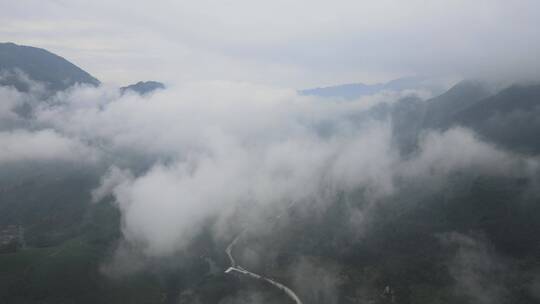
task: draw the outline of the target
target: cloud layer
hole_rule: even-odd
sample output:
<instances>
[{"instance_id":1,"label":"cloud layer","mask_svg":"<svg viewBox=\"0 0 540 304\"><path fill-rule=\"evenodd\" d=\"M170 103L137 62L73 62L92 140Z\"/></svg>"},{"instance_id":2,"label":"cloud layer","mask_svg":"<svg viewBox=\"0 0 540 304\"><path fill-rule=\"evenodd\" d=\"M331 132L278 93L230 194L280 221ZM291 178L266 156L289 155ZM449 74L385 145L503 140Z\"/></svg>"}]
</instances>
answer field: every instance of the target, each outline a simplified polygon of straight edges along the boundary
<instances>
[{"instance_id":1,"label":"cloud layer","mask_svg":"<svg viewBox=\"0 0 540 304\"><path fill-rule=\"evenodd\" d=\"M25 161L59 161L82 162L97 159L96 151L77 140L68 138L50 129L46 129L33 132L22 130L17 130L6 132L0 132L0 141L1 145L0 152L0 163L9 163Z\"/></svg>"},{"instance_id":2,"label":"cloud layer","mask_svg":"<svg viewBox=\"0 0 540 304\"><path fill-rule=\"evenodd\" d=\"M33 105L32 116L0 132L0 161L57 160L72 161L94 159L110 170L103 173L101 185L92 192L93 201L98 201L111 195L122 213L122 231L126 240L151 256L167 256L188 246L210 220L225 224L242 208L247 216L272 208L284 208L294 202L330 203L338 193L362 190L373 201L396 192L402 180L425 180L431 183L453 172L471 169L488 174L524 172L537 162L507 153L480 141L468 130L459 128L440 133L429 133L421 135L417 153L408 158L403 158L396 146L391 116L372 115L373 109L393 105L403 96L399 93L370 96L344 103L297 95L295 91L237 82L195 82L180 85L143 97L131 94L121 96L114 87L75 87L43 101L30 94L23 96ZM23 97L13 93L6 104L16 105ZM244 218L239 224L251 222L251 218ZM215 229L228 237L221 226ZM4 114L15 115L13 107Z\"/></svg>"},{"instance_id":3,"label":"cloud layer","mask_svg":"<svg viewBox=\"0 0 540 304\"><path fill-rule=\"evenodd\" d=\"M5 1L0 5L0 33L5 40L44 47L68 57L104 81L129 83L148 78L167 81L220 80L249 81L297 88L358 81L371 82L415 74L474 77L479 76L506 78L537 78L540 64L536 55L540 49L539 33L540 7L535 0L501 1L429 1L411 0L359 1L341 0L330 3L326 1L274 1L264 3L242 0L219 3L212 1L163 1L156 3L141 1L117 1L113 3L101 1L28 1L21 2Z\"/></svg>"}]
</instances>

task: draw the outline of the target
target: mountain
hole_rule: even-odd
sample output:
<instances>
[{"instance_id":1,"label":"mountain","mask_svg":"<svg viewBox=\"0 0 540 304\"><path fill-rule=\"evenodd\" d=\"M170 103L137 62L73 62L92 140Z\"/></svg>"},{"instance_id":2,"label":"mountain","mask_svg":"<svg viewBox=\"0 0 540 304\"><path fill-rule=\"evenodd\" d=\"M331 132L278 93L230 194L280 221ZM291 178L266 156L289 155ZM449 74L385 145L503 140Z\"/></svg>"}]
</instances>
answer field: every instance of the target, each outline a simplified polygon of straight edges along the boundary
<instances>
[{"instance_id":1,"label":"mountain","mask_svg":"<svg viewBox=\"0 0 540 304\"><path fill-rule=\"evenodd\" d=\"M29 83L21 77L20 72L29 77L31 80L40 82L44 84L48 90L53 91L63 90L75 84L87 84L95 86L100 84L99 80L67 60L44 49L27 46L23 46L12 43L0 43L0 85L14 86L20 91L29 91Z\"/></svg>"},{"instance_id":2,"label":"mountain","mask_svg":"<svg viewBox=\"0 0 540 304\"><path fill-rule=\"evenodd\" d=\"M165 89L165 85L163 83L154 81L140 81L135 84L130 85L123 87L120 88L121 93L123 94L127 91L132 91L137 93L141 95L144 95L152 92L159 89Z\"/></svg>"},{"instance_id":3,"label":"mountain","mask_svg":"<svg viewBox=\"0 0 540 304\"><path fill-rule=\"evenodd\" d=\"M451 88L446 92L438 96L425 101L416 100L412 98L405 98L395 103L389 108L392 122L394 140L402 153L407 154L414 152L421 134L427 131L434 130L444 131L457 126L461 126L471 129L484 140L510 151L529 154L540 154L540 119L540 85L515 85L504 89L494 94L486 84L476 81L462 81Z\"/></svg>"},{"instance_id":4,"label":"mountain","mask_svg":"<svg viewBox=\"0 0 540 304\"><path fill-rule=\"evenodd\" d=\"M357 83L346 84L333 86L323 87L301 90L298 92L302 95L340 98L349 99L353 99L368 95L372 95L384 91L400 91L409 89L414 90L422 89L430 91L434 93L439 93L440 89L438 86L431 83L424 78L420 77L405 77L390 81L386 83L369 84Z\"/></svg>"},{"instance_id":5,"label":"mountain","mask_svg":"<svg viewBox=\"0 0 540 304\"><path fill-rule=\"evenodd\" d=\"M453 116L460 111L471 106L480 100L489 96L491 94L484 84L474 81L461 81L443 94L426 101L426 110L424 118L423 125L426 128L445 128L453 123Z\"/></svg>"},{"instance_id":6,"label":"mountain","mask_svg":"<svg viewBox=\"0 0 540 304\"><path fill-rule=\"evenodd\" d=\"M494 94L492 88L486 84L479 81L466 80L458 83L440 95L424 101L411 98L404 98L392 105L384 108L377 108L383 112L383 116L390 115L393 126L395 142L402 153L407 154L414 151L421 133L430 130L445 130L457 126L463 126L473 130L487 141L509 150L522 153L535 154L540 153L540 119L540 85L515 85L504 89ZM417 87L420 81L418 78L403 78L383 84L368 85L359 83L312 89L300 91L301 94L325 97L334 97L348 99L352 99L386 90L392 90L397 91Z\"/></svg>"},{"instance_id":7,"label":"mountain","mask_svg":"<svg viewBox=\"0 0 540 304\"><path fill-rule=\"evenodd\" d=\"M330 97L339 97L347 99L352 99L357 98L361 96L374 94L380 91L384 88L384 84L377 84L369 85L361 83L355 83L351 84L346 84L334 86L324 87L302 90L301 89L300 94L305 95L311 96Z\"/></svg>"},{"instance_id":8,"label":"mountain","mask_svg":"<svg viewBox=\"0 0 540 304\"><path fill-rule=\"evenodd\" d=\"M514 150L527 153L540 153L540 119L540 85L531 85L523 86L515 85L503 90L497 94L481 100L470 106L455 113L452 118L452 124L457 125L462 125L471 128L488 140L503 147Z\"/></svg>"},{"instance_id":9,"label":"mountain","mask_svg":"<svg viewBox=\"0 0 540 304\"><path fill-rule=\"evenodd\" d=\"M401 99L390 107L389 112L391 118L392 128L393 143L399 150L402 155L406 155L412 152L414 152L417 147L418 137L423 127L422 123L425 116L426 108L426 102L417 97L410 96Z\"/></svg>"},{"instance_id":10,"label":"mountain","mask_svg":"<svg viewBox=\"0 0 540 304\"><path fill-rule=\"evenodd\" d=\"M421 117L420 113L424 112L422 125L417 135L423 130L445 130L457 126L462 126L472 129L485 140L508 150L522 153L533 154L540 154L540 119L540 85L514 85L492 94L485 84L473 81L462 81L441 95L428 100L423 104L417 104L416 109L409 109L409 111L416 111L416 118ZM406 121L413 123L410 119Z\"/></svg>"},{"instance_id":11,"label":"mountain","mask_svg":"<svg viewBox=\"0 0 540 304\"><path fill-rule=\"evenodd\" d=\"M54 162L40 164L24 161L16 164L3 164L0 173L0 241L18 237L25 241L0 253L0 303L279 303L288 303L285 296L271 289L268 283L223 273L231 265L226 253L229 244L238 243L233 251L238 264L293 288L304 303L318 304L387 303L538 303L540 242L538 170L495 175L470 165L439 177L436 170L423 178L413 177L396 179L392 191L380 197L368 186L296 202L283 210L263 210L253 224L244 228L246 208L241 204L238 211L230 214L231 229L237 228L242 238L215 237L215 227L225 227L211 218L185 249L169 257L141 257L123 242L123 214L110 196L93 203L91 193L98 186L107 166L61 164ZM372 119L391 121L394 143L403 154L413 155L419 135L428 130L442 130L461 125L472 129L489 141L516 151L540 151L540 85L511 86L494 94L479 82L463 81L438 97L427 100L409 96L396 102L379 104L364 113L349 113L351 121L359 126ZM382 85L355 85L334 89L333 94L347 95L339 90L374 92L388 88L400 90L414 87L414 80L401 79ZM162 83L149 81L123 87L122 92L131 91L142 95L165 87ZM323 136L331 136L340 125L323 122L315 128ZM2 55L0 59L13 65L2 70L24 69ZM116 251L118 264L109 263ZM34 79L36 73L24 72ZM357 166L353 157L349 166ZM146 166L138 162L133 168Z\"/></svg>"}]
</instances>

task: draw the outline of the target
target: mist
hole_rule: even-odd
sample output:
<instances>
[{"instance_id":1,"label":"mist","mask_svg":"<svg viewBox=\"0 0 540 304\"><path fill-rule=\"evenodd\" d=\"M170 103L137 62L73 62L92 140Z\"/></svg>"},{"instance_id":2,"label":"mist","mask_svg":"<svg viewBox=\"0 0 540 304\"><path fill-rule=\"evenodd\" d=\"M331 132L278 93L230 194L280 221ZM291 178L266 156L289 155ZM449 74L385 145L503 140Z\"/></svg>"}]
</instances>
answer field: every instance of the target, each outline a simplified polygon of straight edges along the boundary
<instances>
[{"instance_id":1,"label":"mist","mask_svg":"<svg viewBox=\"0 0 540 304\"><path fill-rule=\"evenodd\" d=\"M44 3L40 1L13 2L5 1L1 4L1 34L4 39L31 45L38 45L67 56L94 74L99 75L107 82L131 83L146 78L174 81L203 81L214 80L247 81L296 89L356 82L374 83L411 75L421 75L463 78L493 78L497 80L529 80L537 78L540 63L536 55L540 48L538 40L539 6L535 0L503 1L437 1L428 3L419 0L399 1L339 1L330 4L324 1L276 1L264 4L238 0L221 4L209 1L148 3L141 1L95 2L77 1Z\"/></svg>"},{"instance_id":2,"label":"mist","mask_svg":"<svg viewBox=\"0 0 540 304\"><path fill-rule=\"evenodd\" d=\"M540 297L540 221L540 105L540 2L532 0L430 1L419 0L254 2L245 0L215 1L52 1L0 1L0 72L0 303L219 303L373 304L442 303L535 303Z\"/></svg>"},{"instance_id":3,"label":"mist","mask_svg":"<svg viewBox=\"0 0 540 304\"><path fill-rule=\"evenodd\" d=\"M419 135L417 152L410 157L401 154L394 138L391 116L378 117L370 114L375 107L394 104L405 96L415 96L415 91L366 97L350 102L332 102L314 97L301 96L292 90L235 82L196 82L180 84L147 96L133 94L119 95L115 88L104 86L96 88L81 86L59 93L40 103L32 101L33 95L8 92L3 115L20 118L14 111L23 98L33 104L32 117L10 127L4 127L0 135L1 147L0 162L10 162L84 159L94 161L99 168L110 168L102 172L101 182L91 193L95 203L110 196L121 212L123 238L149 256L167 256L186 248L211 219L218 225L226 222L244 208L248 211L244 221L248 224L264 210L286 208L290 203L307 202L326 208L336 195L364 189L368 199L374 202L397 193L402 181L427 181L434 186L452 173L470 169L488 174L530 174L538 168L536 160L505 151L478 139L472 131L457 127L444 132L430 131ZM230 238L227 230L216 226L216 238Z\"/></svg>"}]
</instances>

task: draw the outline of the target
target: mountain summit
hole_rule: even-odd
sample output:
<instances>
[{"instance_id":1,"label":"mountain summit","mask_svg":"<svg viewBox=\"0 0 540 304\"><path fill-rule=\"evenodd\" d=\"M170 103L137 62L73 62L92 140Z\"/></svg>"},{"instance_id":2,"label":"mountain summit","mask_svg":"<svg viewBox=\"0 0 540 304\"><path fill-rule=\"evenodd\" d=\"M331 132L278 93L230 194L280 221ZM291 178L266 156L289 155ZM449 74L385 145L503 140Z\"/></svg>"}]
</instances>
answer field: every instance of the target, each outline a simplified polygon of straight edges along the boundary
<instances>
[{"instance_id":1,"label":"mountain summit","mask_svg":"<svg viewBox=\"0 0 540 304\"><path fill-rule=\"evenodd\" d=\"M46 50L39 48L27 46L23 46L12 43L0 43L0 85L7 85L16 87L20 91L29 91L29 83L20 75L27 76L31 80L39 82L44 84L48 90L55 91L63 90L75 84L87 84L95 86L99 85L100 81L88 73L67 60Z\"/></svg>"},{"instance_id":2,"label":"mountain summit","mask_svg":"<svg viewBox=\"0 0 540 304\"><path fill-rule=\"evenodd\" d=\"M128 91L132 91L137 93L141 95L144 95L152 92L159 89L165 89L165 85L163 83L154 81L140 81L135 84L130 85L123 87L120 88L121 93L123 94L127 92Z\"/></svg>"}]
</instances>

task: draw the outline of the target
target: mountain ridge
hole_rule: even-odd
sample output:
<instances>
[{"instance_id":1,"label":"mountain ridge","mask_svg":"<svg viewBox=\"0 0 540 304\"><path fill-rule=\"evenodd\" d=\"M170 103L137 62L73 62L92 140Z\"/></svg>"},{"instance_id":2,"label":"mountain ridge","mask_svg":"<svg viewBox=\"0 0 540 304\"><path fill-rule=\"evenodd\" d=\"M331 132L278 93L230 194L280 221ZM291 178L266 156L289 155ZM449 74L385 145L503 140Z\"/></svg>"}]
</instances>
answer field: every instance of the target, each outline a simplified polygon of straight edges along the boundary
<instances>
[{"instance_id":1,"label":"mountain ridge","mask_svg":"<svg viewBox=\"0 0 540 304\"><path fill-rule=\"evenodd\" d=\"M0 79L0 85L14 86L20 91L28 91L30 85L26 82L18 75L18 71L29 77L32 81L36 81L44 84L48 90L55 91L64 90L76 84L85 84L93 86L98 86L100 81L79 67L62 57L44 49L30 46L18 45L11 42L0 43L0 71L4 71L4 77Z\"/></svg>"}]
</instances>

